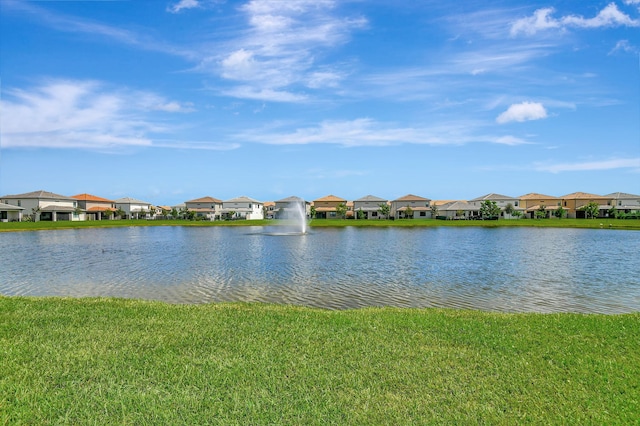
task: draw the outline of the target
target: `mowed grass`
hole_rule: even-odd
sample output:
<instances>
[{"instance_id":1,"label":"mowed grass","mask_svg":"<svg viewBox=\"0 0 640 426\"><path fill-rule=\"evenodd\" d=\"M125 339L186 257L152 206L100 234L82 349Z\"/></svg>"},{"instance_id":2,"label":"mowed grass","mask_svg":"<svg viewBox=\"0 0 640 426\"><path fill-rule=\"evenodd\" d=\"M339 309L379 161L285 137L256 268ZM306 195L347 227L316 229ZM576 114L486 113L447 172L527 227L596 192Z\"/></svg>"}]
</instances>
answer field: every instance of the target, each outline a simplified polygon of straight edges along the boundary
<instances>
[{"instance_id":1,"label":"mowed grass","mask_svg":"<svg viewBox=\"0 0 640 426\"><path fill-rule=\"evenodd\" d=\"M309 226L313 228L328 227L434 227L444 226L465 227L541 227L640 230L640 219L528 219L491 221L473 220L438 220L434 219L370 220L338 219L314 219L309 221ZM191 226L196 227L219 226L278 226L283 225L290 226L290 222L275 220L197 221L179 220L113 220L91 221L64 221L52 222L48 221L28 222L12 222L0 223L0 232L7 231L18 231L64 229L98 228L142 226Z\"/></svg>"},{"instance_id":2,"label":"mowed grass","mask_svg":"<svg viewBox=\"0 0 640 426\"><path fill-rule=\"evenodd\" d=\"M510 314L450 310L382 308L340 311L257 304L178 305L128 300L0 297L0 424L352 424L503 424L524 423L547 424L636 424L640 418L640 315Z\"/></svg>"}]
</instances>

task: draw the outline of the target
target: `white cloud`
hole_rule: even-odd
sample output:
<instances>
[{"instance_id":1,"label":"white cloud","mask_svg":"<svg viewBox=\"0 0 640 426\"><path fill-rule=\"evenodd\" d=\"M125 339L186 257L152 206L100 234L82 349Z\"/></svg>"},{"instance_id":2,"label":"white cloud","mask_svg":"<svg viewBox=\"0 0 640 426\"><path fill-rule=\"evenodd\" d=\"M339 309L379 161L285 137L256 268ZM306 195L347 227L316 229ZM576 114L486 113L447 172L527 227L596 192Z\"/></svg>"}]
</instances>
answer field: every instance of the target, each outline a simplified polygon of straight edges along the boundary
<instances>
[{"instance_id":1,"label":"white cloud","mask_svg":"<svg viewBox=\"0 0 640 426\"><path fill-rule=\"evenodd\" d=\"M180 0L179 2L173 5L168 7L167 10L168 11L172 13L177 13L184 9L190 9L200 7L199 1L197 0Z\"/></svg>"},{"instance_id":2,"label":"white cloud","mask_svg":"<svg viewBox=\"0 0 640 426\"><path fill-rule=\"evenodd\" d=\"M595 171L602 170L625 169L629 168L630 169L640 170L640 157L638 158L614 159L575 163L563 163L548 165L538 164L534 165L534 170L554 173L577 171Z\"/></svg>"},{"instance_id":3,"label":"white cloud","mask_svg":"<svg viewBox=\"0 0 640 426\"><path fill-rule=\"evenodd\" d=\"M502 113L496 118L496 122L502 124L514 121L519 122L542 119L547 117L547 111L541 103L527 102L521 102L523 103L511 105L506 111Z\"/></svg>"},{"instance_id":4,"label":"white cloud","mask_svg":"<svg viewBox=\"0 0 640 426\"><path fill-rule=\"evenodd\" d=\"M103 149L125 146L149 146L153 143L147 134L164 129L150 118L150 113L155 110L170 112L184 111L188 107L153 94L113 89L94 81L59 81L50 82L27 90L7 90L0 104L2 112L0 119L3 147L10 148L38 147Z\"/></svg>"},{"instance_id":5,"label":"white cloud","mask_svg":"<svg viewBox=\"0 0 640 426\"><path fill-rule=\"evenodd\" d=\"M271 129L263 129L247 131L235 136L239 140L274 145L334 144L349 147L376 146L390 146L404 144L444 145L460 145L479 142L492 143L506 145L520 145L528 142L512 136L490 136L473 134L482 125L478 123L466 122L447 123L429 127L397 127L391 124L378 122L369 118L360 118L352 120L326 120L321 122L316 126L297 128L287 131L275 131Z\"/></svg>"},{"instance_id":6,"label":"white cloud","mask_svg":"<svg viewBox=\"0 0 640 426\"><path fill-rule=\"evenodd\" d=\"M280 96L305 86L309 88L337 87L344 74L337 70L327 71L327 65L320 63L321 52L345 42L353 29L361 27L367 22L363 19L353 19L337 16L335 12L336 2L332 0L290 0L286 1L264 0L251 0L238 9L245 15L248 27L240 37L230 42L222 54L206 58L201 63L200 69L210 70L212 63L217 65L216 71L225 79L240 82L251 89L234 89L225 91L229 95L256 99L255 93L260 94L259 99L270 100L262 96L272 93L276 96L275 101L287 101L287 97ZM294 95L289 98L296 103L307 95Z\"/></svg>"},{"instance_id":7,"label":"white cloud","mask_svg":"<svg viewBox=\"0 0 640 426\"><path fill-rule=\"evenodd\" d=\"M572 15L565 16L557 19L550 16L556 11L552 8L544 8L536 10L532 16L520 19L513 23L510 30L512 37L522 33L526 35L532 35L540 31L551 29L564 29L572 27L583 28L594 28L624 26L635 27L640 26L640 21L632 18L620 11L615 3L610 3L604 8L593 18L585 18L580 16Z\"/></svg>"},{"instance_id":8,"label":"white cloud","mask_svg":"<svg viewBox=\"0 0 640 426\"><path fill-rule=\"evenodd\" d=\"M621 40L617 42L615 47L609 52L610 55L616 52L624 52L636 54L639 52L639 49L635 46L631 44L628 40Z\"/></svg>"}]
</instances>

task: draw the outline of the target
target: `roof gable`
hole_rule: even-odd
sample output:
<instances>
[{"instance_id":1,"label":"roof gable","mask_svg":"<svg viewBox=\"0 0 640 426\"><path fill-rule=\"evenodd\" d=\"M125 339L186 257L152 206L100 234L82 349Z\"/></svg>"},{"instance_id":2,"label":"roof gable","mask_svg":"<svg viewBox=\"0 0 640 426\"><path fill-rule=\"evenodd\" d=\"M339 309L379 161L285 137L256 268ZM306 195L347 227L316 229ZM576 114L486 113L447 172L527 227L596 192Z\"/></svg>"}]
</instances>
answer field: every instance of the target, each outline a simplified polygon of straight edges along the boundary
<instances>
[{"instance_id":1,"label":"roof gable","mask_svg":"<svg viewBox=\"0 0 640 426\"><path fill-rule=\"evenodd\" d=\"M70 197L42 190L38 190L40 191L35 191L21 194L7 195L0 198L10 198L31 199L40 199L75 200L75 199Z\"/></svg>"},{"instance_id":2,"label":"roof gable","mask_svg":"<svg viewBox=\"0 0 640 426\"><path fill-rule=\"evenodd\" d=\"M553 196L537 193L530 193L517 197L521 200L526 200L545 199L559 199L559 197Z\"/></svg>"},{"instance_id":3,"label":"roof gable","mask_svg":"<svg viewBox=\"0 0 640 426\"><path fill-rule=\"evenodd\" d=\"M356 202L386 202L387 200L372 195L368 195L361 198L354 200Z\"/></svg>"},{"instance_id":4,"label":"roof gable","mask_svg":"<svg viewBox=\"0 0 640 426\"><path fill-rule=\"evenodd\" d=\"M327 195L327 196L314 200L316 202L345 202L348 200L344 199L343 199L334 195Z\"/></svg>"},{"instance_id":5,"label":"roof gable","mask_svg":"<svg viewBox=\"0 0 640 426\"><path fill-rule=\"evenodd\" d=\"M209 196L204 196L206 197L203 197L187 201L184 203L222 203L222 201L213 197Z\"/></svg>"},{"instance_id":6,"label":"roof gable","mask_svg":"<svg viewBox=\"0 0 640 426\"><path fill-rule=\"evenodd\" d=\"M607 198L620 199L639 199L640 195L628 194L630 193L614 192L616 193L607 194L606 196Z\"/></svg>"},{"instance_id":7,"label":"roof gable","mask_svg":"<svg viewBox=\"0 0 640 426\"><path fill-rule=\"evenodd\" d=\"M120 204L144 204L149 205L152 203L150 203L133 198L129 197L125 197L116 200L113 202Z\"/></svg>"},{"instance_id":8,"label":"roof gable","mask_svg":"<svg viewBox=\"0 0 640 426\"><path fill-rule=\"evenodd\" d=\"M85 193L84 194L80 194L70 197L81 201L89 201L106 202L113 203L113 201L104 198L89 194Z\"/></svg>"},{"instance_id":9,"label":"roof gable","mask_svg":"<svg viewBox=\"0 0 640 426\"><path fill-rule=\"evenodd\" d=\"M254 203L263 204L259 201L246 196L242 196L223 201L223 203Z\"/></svg>"},{"instance_id":10,"label":"roof gable","mask_svg":"<svg viewBox=\"0 0 640 426\"><path fill-rule=\"evenodd\" d=\"M516 200L516 198L499 194L494 193L490 193L490 194L475 198L469 201L477 201L496 200L500 200L511 199Z\"/></svg>"},{"instance_id":11,"label":"roof gable","mask_svg":"<svg viewBox=\"0 0 640 426\"><path fill-rule=\"evenodd\" d=\"M561 197L561 198L566 199L607 199L610 197L601 196L599 195L582 192L573 192L575 193L568 194Z\"/></svg>"},{"instance_id":12,"label":"roof gable","mask_svg":"<svg viewBox=\"0 0 640 426\"><path fill-rule=\"evenodd\" d=\"M430 199L418 196L412 194L408 194L395 200L392 201L430 201Z\"/></svg>"}]
</instances>

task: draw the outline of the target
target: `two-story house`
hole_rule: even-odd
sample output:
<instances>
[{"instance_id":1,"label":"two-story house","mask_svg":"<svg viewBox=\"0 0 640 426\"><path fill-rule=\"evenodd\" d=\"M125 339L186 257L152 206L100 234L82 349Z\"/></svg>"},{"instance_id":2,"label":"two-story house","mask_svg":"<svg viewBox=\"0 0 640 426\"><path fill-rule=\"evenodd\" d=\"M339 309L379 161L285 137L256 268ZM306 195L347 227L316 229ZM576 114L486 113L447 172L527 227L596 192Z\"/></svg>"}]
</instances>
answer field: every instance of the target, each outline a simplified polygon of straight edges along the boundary
<instances>
[{"instance_id":1,"label":"two-story house","mask_svg":"<svg viewBox=\"0 0 640 426\"><path fill-rule=\"evenodd\" d=\"M239 197L223 201L222 209L221 212L223 216L230 219L234 219L257 220L264 219L263 203L261 202L246 196Z\"/></svg>"},{"instance_id":2,"label":"two-story house","mask_svg":"<svg viewBox=\"0 0 640 426\"><path fill-rule=\"evenodd\" d=\"M640 195L629 194L629 193L616 192L610 194L604 195L611 200L611 204L617 212L626 213L630 213L640 211Z\"/></svg>"},{"instance_id":3,"label":"two-story house","mask_svg":"<svg viewBox=\"0 0 640 426\"><path fill-rule=\"evenodd\" d=\"M315 210L315 218L322 219L334 219L339 217L337 213L340 205L347 205L347 200L333 195L327 195L327 196L317 199L313 201L313 205Z\"/></svg>"},{"instance_id":4,"label":"two-story house","mask_svg":"<svg viewBox=\"0 0 640 426\"><path fill-rule=\"evenodd\" d=\"M11 195L6 195L0 198L0 202L13 206L24 208L23 214L27 214L31 216L34 221L80 221L82 211L78 205L78 200L73 198L41 190L27 193Z\"/></svg>"},{"instance_id":5,"label":"two-story house","mask_svg":"<svg viewBox=\"0 0 640 426\"><path fill-rule=\"evenodd\" d=\"M137 219L151 217L152 204L144 201L129 197L125 197L115 200L114 202L117 210L122 210L124 213L124 219Z\"/></svg>"},{"instance_id":6,"label":"two-story house","mask_svg":"<svg viewBox=\"0 0 640 426\"><path fill-rule=\"evenodd\" d=\"M386 219L386 217L383 217L380 213L381 205L388 205L388 200L372 195L368 195L361 198L357 199L353 201L353 215L355 219L359 219L360 217L363 219L377 219L381 218Z\"/></svg>"},{"instance_id":7,"label":"two-story house","mask_svg":"<svg viewBox=\"0 0 640 426\"><path fill-rule=\"evenodd\" d=\"M187 201L184 203L187 210L194 212L197 217L203 217L209 220L215 220L221 218L223 206L223 201L210 196L203 197Z\"/></svg>"},{"instance_id":8,"label":"two-story house","mask_svg":"<svg viewBox=\"0 0 640 426\"><path fill-rule=\"evenodd\" d=\"M411 194L407 194L407 195L391 201L390 210L390 216L396 219L405 218L431 218L431 199L426 198Z\"/></svg>"},{"instance_id":9,"label":"two-story house","mask_svg":"<svg viewBox=\"0 0 640 426\"><path fill-rule=\"evenodd\" d=\"M294 196L275 201L273 208L273 217L277 219L295 219L308 218L309 216L310 203L300 197Z\"/></svg>"},{"instance_id":10,"label":"two-story house","mask_svg":"<svg viewBox=\"0 0 640 426\"><path fill-rule=\"evenodd\" d=\"M598 217L605 217L608 213L609 208L610 210L611 199L605 196L581 192L575 192L561 197L563 209L564 208L568 210L567 218L586 218L585 208L588 204L593 203L598 204Z\"/></svg>"},{"instance_id":11,"label":"two-story house","mask_svg":"<svg viewBox=\"0 0 640 426\"><path fill-rule=\"evenodd\" d=\"M505 210L510 205L513 212L518 211L523 213L524 209L520 207L520 201L518 198L492 193L491 193L469 200L469 204L475 207L479 210L485 201L492 201L496 203L497 207L499 207L501 211L500 217L509 219L515 217L511 214L506 213Z\"/></svg>"},{"instance_id":12,"label":"two-story house","mask_svg":"<svg viewBox=\"0 0 640 426\"><path fill-rule=\"evenodd\" d=\"M115 202L111 200L89 194L84 193L70 197L78 200L78 205L85 213L85 220L101 220L104 218L111 218L116 210Z\"/></svg>"},{"instance_id":13,"label":"two-story house","mask_svg":"<svg viewBox=\"0 0 640 426\"><path fill-rule=\"evenodd\" d=\"M545 217L550 217L553 213L562 203L560 198L538 193L528 193L517 198L520 200L520 206L529 218L536 218L536 212L540 211L544 211Z\"/></svg>"}]
</instances>

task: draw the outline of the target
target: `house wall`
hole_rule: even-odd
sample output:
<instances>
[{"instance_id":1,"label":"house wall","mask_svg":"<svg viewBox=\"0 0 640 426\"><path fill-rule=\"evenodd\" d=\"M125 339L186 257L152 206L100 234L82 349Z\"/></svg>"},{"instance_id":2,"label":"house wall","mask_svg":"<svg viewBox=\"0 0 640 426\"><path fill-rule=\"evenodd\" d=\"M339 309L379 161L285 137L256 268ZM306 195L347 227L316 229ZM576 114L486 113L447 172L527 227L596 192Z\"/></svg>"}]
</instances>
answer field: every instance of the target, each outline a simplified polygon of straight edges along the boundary
<instances>
[{"instance_id":1,"label":"house wall","mask_svg":"<svg viewBox=\"0 0 640 426\"><path fill-rule=\"evenodd\" d=\"M391 201L390 216L396 219L400 219L400 213L398 210L403 207L411 207L413 211L413 218L431 218L431 212L429 211L426 212L425 216L420 215L419 211L416 211L416 208L430 207L430 200L422 200L408 201L403 200L401 201Z\"/></svg>"}]
</instances>

